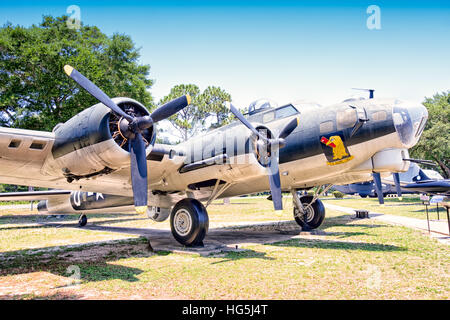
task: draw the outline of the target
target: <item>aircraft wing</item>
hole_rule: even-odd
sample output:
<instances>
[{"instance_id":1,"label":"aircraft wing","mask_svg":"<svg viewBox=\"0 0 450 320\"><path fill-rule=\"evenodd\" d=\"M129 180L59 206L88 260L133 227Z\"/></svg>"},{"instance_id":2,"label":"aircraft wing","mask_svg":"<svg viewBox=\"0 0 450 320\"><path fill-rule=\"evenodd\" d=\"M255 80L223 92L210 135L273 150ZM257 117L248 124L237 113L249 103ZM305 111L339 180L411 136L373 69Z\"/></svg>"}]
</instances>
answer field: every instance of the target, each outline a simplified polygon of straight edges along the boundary
<instances>
[{"instance_id":1,"label":"aircraft wing","mask_svg":"<svg viewBox=\"0 0 450 320\"><path fill-rule=\"evenodd\" d=\"M52 169L53 159L52 148L55 142L55 136L53 132L48 132L0 127L0 183L50 188L55 188L59 190L87 191L124 196L133 196L130 178L130 167L126 166L108 174L100 175L87 179L76 180L71 183L68 182L61 169ZM176 191L177 187L170 184L161 185L164 177L176 173L179 167L183 165L183 157L177 156L175 160L171 160L163 145L155 145L155 150L147 158L147 163L149 174L149 189L165 187ZM21 194L22 200L33 200L26 194ZM17 193L14 200L19 200ZM82 155L78 161L84 160ZM56 194L56 190L48 195ZM5 194L3 200L7 199Z\"/></svg>"},{"instance_id":2,"label":"aircraft wing","mask_svg":"<svg viewBox=\"0 0 450 320\"><path fill-rule=\"evenodd\" d=\"M64 190L50 190L46 191L40 191L20 192L16 192L0 193L0 201L36 201L52 199L52 198L59 199L63 195L70 195L72 191Z\"/></svg>"},{"instance_id":3,"label":"aircraft wing","mask_svg":"<svg viewBox=\"0 0 450 320\"><path fill-rule=\"evenodd\" d=\"M56 177L47 175L42 172L42 168L46 160L50 155L55 139L54 133L40 131L0 127L0 183L34 186L38 186L55 188L54 182L61 179L63 177Z\"/></svg>"},{"instance_id":4,"label":"aircraft wing","mask_svg":"<svg viewBox=\"0 0 450 320\"><path fill-rule=\"evenodd\" d=\"M0 127L0 175L8 176L9 175L14 174L14 171L21 170L25 171L31 168L41 168L45 160L51 151L55 138L53 133L49 132L19 129L7 128Z\"/></svg>"}]
</instances>

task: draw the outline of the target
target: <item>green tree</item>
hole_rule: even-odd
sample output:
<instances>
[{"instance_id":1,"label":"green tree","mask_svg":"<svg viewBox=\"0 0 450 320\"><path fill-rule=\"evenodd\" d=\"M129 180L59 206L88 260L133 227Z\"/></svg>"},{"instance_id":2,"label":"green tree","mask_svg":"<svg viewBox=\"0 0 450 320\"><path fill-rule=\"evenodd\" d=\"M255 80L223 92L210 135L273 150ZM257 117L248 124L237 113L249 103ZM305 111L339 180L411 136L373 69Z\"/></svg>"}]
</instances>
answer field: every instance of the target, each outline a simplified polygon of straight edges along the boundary
<instances>
[{"instance_id":1,"label":"green tree","mask_svg":"<svg viewBox=\"0 0 450 320\"><path fill-rule=\"evenodd\" d=\"M130 37L118 33L109 38L96 27L82 25L78 30L69 28L66 22L68 16L58 17L45 16L40 24L26 28L9 23L0 28L0 126L45 130L51 130L57 123L65 121L77 113L94 104L99 102L64 74L63 65L69 64L76 68L103 90L111 97L124 96L136 99L148 107L152 108L152 98L148 90L153 82L148 78L150 66L137 63L140 55Z\"/></svg>"},{"instance_id":2,"label":"green tree","mask_svg":"<svg viewBox=\"0 0 450 320\"><path fill-rule=\"evenodd\" d=\"M168 95L159 101L159 105L163 104L171 100L186 94L191 96L192 100L190 105L168 119L176 131L177 135L183 142L195 135L210 128L216 128L226 124L230 121L230 112L225 107L223 102L231 100L231 96L219 87L209 86L201 93L199 87L193 84L181 84L173 87Z\"/></svg>"},{"instance_id":3,"label":"green tree","mask_svg":"<svg viewBox=\"0 0 450 320\"><path fill-rule=\"evenodd\" d=\"M209 117L213 117L214 119L209 128L217 128L229 123L231 119L231 113L225 106L225 101L231 101L231 95L224 90L219 87L212 86L208 86L202 93L198 98L199 106L204 114L205 120Z\"/></svg>"},{"instance_id":4,"label":"green tree","mask_svg":"<svg viewBox=\"0 0 450 320\"><path fill-rule=\"evenodd\" d=\"M175 129L178 137L185 141L195 134L200 128L202 124L201 120L204 116L198 105L198 97L200 93L200 89L195 84L181 84L173 87L168 95L164 97L159 101L159 106L183 95L189 94L191 98L191 104L174 115L167 119Z\"/></svg>"},{"instance_id":5,"label":"green tree","mask_svg":"<svg viewBox=\"0 0 450 320\"><path fill-rule=\"evenodd\" d=\"M411 156L418 158L432 160L438 163L443 174L446 178L450 178L450 103L450 91L436 94L433 98L426 98L423 104L427 108L429 116L425 129L418 143L411 151Z\"/></svg>"}]
</instances>

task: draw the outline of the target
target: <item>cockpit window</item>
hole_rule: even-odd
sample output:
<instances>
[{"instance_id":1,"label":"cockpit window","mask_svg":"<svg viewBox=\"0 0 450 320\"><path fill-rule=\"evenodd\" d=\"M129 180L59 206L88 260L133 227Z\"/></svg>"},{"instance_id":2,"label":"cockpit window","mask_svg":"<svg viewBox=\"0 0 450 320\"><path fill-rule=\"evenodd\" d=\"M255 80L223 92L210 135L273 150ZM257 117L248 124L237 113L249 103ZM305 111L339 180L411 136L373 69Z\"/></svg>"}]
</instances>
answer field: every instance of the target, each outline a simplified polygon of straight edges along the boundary
<instances>
[{"instance_id":1,"label":"cockpit window","mask_svg":"<svg viewBox=\"0 0 450 320\"><path fill-rule=\"evenodd\" d=\"M276 110L276 119L279 119L291 116L297 114L298 112L292 105L288 105L280 108Z\"/></svg>"},{"instance_id":2,"label":"cockpit window","mask_svg":"<svg viewBox=\"0 0 450 320\"><path fill-rule=\"evenodd\" d=\"M354 126L357 120L357 112L354 108L348 107L344 109L337 112L336 116L337 124L337 130L340 130Z\"/></svg>"},{"instance_id":3,"label":"cockpit window","mask_svg":"<svg viewBox=\"0 0 450 320\"><path fill-rule=\"evenodd\" d=\"M423 130L424 130L426 122L427 122L427 118L428 118L427 116L423 116L416 132L415 136L416 138L420 136L421 135Z\"/></svg>"},{"instance_id":4,"label":"cockpit window","mask_svg":"<svg viewBox=\"0 0 450 320\"><path fill-rule=\"evenodd\" d=\"M333 131L333 121L329 120L321 123L320 124L320 132L321 134L325 133L329 133L329 132Z\"/></svg>"},{"instance_id":5,"label":"cockpit window","mask_svg":"<svg viewBox=\"0 0 450 320\"><path fill-rule=\"evenodd\" d=\"M275 114L272 110L271 112L268 112L263 115L263 123L266 123L271 121L274 120L275 116Z\"/></svg>"},{"instance_id":6,"label":"cockpit window","mask_svg":"<svg viewBox=\"0 0 450 320\"><path fill-rule=\"evenodd\" d=\"M295 109L292 105L288 105L279 108L274 111L271 111L264 114L262 119L264 124L271 121L280 119L288 117L293 115L298 114L298 112L296 108Z\"/></svg>"},{"instance_id":7,"label":"cockpit window","mask_svg":"<svg viewBox=\"0 0 450 320\"><path fill-rule=\"evenodd\" d=\"M278 104L275 102L271 100L264 99L260 99L253 102L249 105L248 112L249 115L252 115L265 110L268 109L274 109L278 107Z\"/></svg>"},{"instance_id":8,"label":"cockpit window","mask_svg":"<svg viewBox=\"0 0 450 320\"><path fill-rule=\"evenodd\" d=\"M374 121L383 121L387 119L387 112L384 110L379 110L381 111L374 112L372 115L373 122Z\"/></svg>"}]
</instances>

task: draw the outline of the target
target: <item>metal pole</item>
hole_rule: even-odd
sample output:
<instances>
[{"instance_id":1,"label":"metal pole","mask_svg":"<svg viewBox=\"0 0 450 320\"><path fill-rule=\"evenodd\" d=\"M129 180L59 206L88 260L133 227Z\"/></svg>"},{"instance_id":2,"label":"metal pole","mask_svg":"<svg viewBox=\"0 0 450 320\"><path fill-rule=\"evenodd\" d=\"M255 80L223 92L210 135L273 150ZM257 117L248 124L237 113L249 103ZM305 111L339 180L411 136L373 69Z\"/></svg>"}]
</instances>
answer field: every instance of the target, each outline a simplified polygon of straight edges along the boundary
<instances>
[{"instance_id":1,"label":"metal pole","mask_svg":"<svg viewBox=\"0 0 450 320\"><path fill-rule=\"evenodd\" d=\"M439 207L438 203L436 203L437 215L437 220L440 220L439 215Z\"/></svg>"},{"instance_id":2,"label":"metal pole","mask_svg":"<svg viewBox=\"0 0 450 320\"><path fill-rule=\"evenodd\" d=\"M449 207L446 207L447 216L449 231L449 236L450 234L450 226L449 211Z\"/></svg>"},{"instance_id":3,"label":"metal pole","mask_svg":"<svg viewBox=\"0 0 450 320\"><path fill-rule=\"evenodd\" d=\"M428 208L428 207L425 203L427 218L428 230L430 234L430 228L429 219Z\"/></svg>"},{"instance_id":4,"label":"metal pole","mask_svg":"<svg viewBox=\"0 0 450 320\"><path fill-rule=\"evenodd\" d=\"M33 211L33 201L30 201L30 211ZM34 191L34 187L30 186L28 188L29 193L30 192Z\"/></svg>"}]
</instances>

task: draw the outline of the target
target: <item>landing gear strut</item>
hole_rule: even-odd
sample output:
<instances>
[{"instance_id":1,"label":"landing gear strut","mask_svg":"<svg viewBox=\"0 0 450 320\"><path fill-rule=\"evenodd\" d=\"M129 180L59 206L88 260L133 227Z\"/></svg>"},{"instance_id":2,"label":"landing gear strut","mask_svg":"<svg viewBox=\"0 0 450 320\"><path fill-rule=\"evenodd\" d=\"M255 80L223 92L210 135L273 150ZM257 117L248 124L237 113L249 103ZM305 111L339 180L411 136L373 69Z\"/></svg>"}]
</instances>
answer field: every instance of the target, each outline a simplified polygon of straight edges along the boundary
<instances>
[{"instance_id":1,"label":"landing gear strut","mask_svg":"<svg viewBox=\"0 0 450 320\"><path fill-rule=\"evenodd\" d=\"M207 212L202 203L195 199L187 198L178 202L173 209L170 216L170 224L172 233L175 239L181 244L187 246L203 246L203 240L208 230L209 224L209 220Z\"/></svg>"},{"instance_id":2,"label":"landing gear strut","mask_svg":"<svg viewBox=\"0 0 450 320\"><path fill-rule=\"evenodd\" d=\"M78 224L80 227L84 227L87 223L87 216L85 214L81 214L79 217Z\"/></svg>"}]
</instances>

